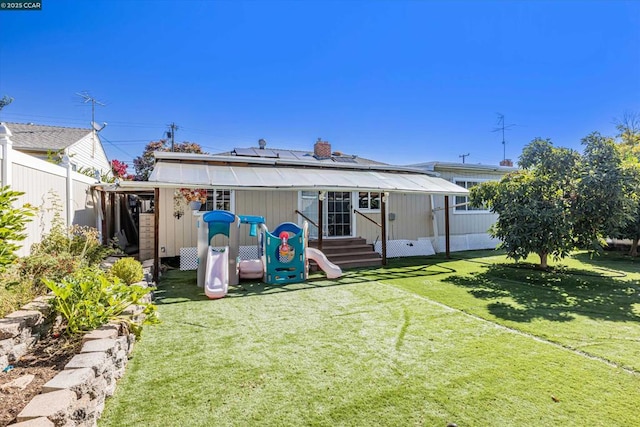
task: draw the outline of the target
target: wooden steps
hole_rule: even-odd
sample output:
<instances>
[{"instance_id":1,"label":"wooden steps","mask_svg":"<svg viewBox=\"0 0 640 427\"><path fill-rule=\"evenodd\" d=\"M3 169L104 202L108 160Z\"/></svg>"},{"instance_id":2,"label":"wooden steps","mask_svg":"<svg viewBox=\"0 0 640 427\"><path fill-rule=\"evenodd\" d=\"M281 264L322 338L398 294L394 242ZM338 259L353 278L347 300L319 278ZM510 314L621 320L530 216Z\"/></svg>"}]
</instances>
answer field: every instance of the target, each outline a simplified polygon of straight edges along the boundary
<instances>
[{"instance_id":1,"label":"wooden steps","mask_svg":"<svg viewBox=\"0 0 640 427\"><path fill-rule=\"evenodd\" d=\"M323 244L322 251L331 262L339 266L343 269L362 267L378 267L382 265L382 258L374 249L372 244L367 244L365 239L359 237L354 238L323 239ZM309 242L309 247L317 248L318 241L314 240ZM316 263L310 260L312 270L318 269Z\"/></svg>"}]
</instances>

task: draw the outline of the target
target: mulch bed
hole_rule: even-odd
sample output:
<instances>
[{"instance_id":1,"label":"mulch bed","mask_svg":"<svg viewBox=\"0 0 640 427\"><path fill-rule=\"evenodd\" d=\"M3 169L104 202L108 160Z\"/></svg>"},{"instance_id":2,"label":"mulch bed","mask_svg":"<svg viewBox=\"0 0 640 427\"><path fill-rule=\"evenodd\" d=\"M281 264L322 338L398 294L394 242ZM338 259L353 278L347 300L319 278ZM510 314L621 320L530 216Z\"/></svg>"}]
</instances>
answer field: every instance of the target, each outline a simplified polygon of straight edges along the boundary
<instances>
[{"instance_id":1,"label":"mulch bed","mask_svg":"<svg viewBox=\"0 0 640 427\"><path fill-rule=\"evenodd\" d=\"M0 426L5 426L13 422L22 409L30 402L33 397L41 392L42 386L60 372L73 356L81 349L81 338L69 338L63 337L55 338L49 335L36 342L30 352L11 365L14 367L6 372L0 372ZM11 388L2 388L6 384L28 374L34 375L34 379L23 389Z\"/></svg>"}]
</instances>

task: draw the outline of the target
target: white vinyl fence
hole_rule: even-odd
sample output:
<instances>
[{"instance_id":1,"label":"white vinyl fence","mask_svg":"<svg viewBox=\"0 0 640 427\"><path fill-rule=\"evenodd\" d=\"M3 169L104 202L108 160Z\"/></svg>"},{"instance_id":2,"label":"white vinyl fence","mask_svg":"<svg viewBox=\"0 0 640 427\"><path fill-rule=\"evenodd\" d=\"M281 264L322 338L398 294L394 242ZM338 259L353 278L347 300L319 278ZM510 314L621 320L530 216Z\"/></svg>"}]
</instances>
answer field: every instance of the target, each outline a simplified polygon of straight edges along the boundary
<instances>
[{"instance_id":1,"label":"white vinyl fence","mask_svg":"<svg viewBox=\"0 0 640 427\"><path fill-rule=\"evenodd\" d=\"M7 128L0 123L0 186L9 186L13 190L26 193L16 202L21 205L28 204L38 208L36 215L27 225L28 238L21 243L22 247L16 254L22 256L29 254L31 245L40 241L42 235L49 232L55 212L59 214L66 225L76 224L96 227L100 225L97 219L98 209L94 209L100 201L94 199L90 186L96 182L94 178L72 171L68 161L66 167L54 164L12 149L11 135Z\"/></svg>"}]
</instances>

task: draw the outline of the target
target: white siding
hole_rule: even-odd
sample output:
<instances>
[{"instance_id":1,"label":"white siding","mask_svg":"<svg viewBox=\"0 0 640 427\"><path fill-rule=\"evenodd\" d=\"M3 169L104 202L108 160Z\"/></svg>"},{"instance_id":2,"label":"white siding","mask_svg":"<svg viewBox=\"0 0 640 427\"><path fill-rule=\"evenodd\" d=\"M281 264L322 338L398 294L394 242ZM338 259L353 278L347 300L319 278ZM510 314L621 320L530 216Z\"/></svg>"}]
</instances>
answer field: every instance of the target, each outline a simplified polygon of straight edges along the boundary
<instances>
[{"instance_id":1,"label":"white siding","mask_svg":"<svg viewBox=\"0 0 640 427\"><path fill-rule=\"evenodd\" d=\"M68 149L71 161L73 164L77 165L78 169L83 168L96 168L105 173L110 171L110 164L98 136L94 138L91 133L79 141L71 145Z\"/></svg>"},{"instance_id":2,"label":"white siding","mask_svg":"<svg viewBox=\"0 0 640 427\"><path fill-rule=\"evenodd\" d=\"M459 212L454 208L450 208L450 231L452 236L459 235L486 233L489 228L497 219L497 215L488 212L476 211ZM470 181L480 181L498 180L504 175L501 173L496 173L482 172L484 173L473 172L442 170L438 170L443 178L453 182L457 179L464 179ZM434 196L434 208L436 211L437 225L439 234L444 235L444 196ZM449 206L455 205L455 197L449 196Z\"/></svg>"}]
</instances>

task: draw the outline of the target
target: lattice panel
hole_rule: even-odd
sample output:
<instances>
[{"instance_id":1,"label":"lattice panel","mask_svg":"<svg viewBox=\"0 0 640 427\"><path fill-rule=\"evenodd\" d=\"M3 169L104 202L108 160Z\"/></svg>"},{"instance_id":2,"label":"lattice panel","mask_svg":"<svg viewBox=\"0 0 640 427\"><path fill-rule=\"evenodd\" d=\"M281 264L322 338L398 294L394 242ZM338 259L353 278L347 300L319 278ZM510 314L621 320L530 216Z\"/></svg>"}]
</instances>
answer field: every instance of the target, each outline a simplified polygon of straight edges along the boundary
<instances>
[{"instance_id":1,"label":"lattice panel","mask_svg":"<svg viewBox=\"0 0 640 427\"><path fill-rule=\"evenodd\" d=\"M256 244L252 246L240 246L239 251L239 256L241 260L259 259L259 250Z\"/></svg>"},{"instance_id":2,"label":"lattice panel","mask_svg":"<svg viewBox=\"0 0 640 427\"><path fill-rule=\"evenodd\" d=\"M434 249L429 239L422 239L418 240L391 240L387 241L387 257L389 258L411 256L423 256L436 254L435 253ZM381 254L382 252L382 242L375 242L375 251Z\"/></svg>"},{"instance_id":3,"label":"lattice panel","mask_svg":"<svg viewBox=\"0 0 640 427\"><path fill-rule=\"evenodd\" d=\"M180 270L184 271L187 270L196 270L198 265L197 258L197 247L189 247L187 248L180 248Z\"/></svg>"},{"instance_id":4,"label":"lattice panel","mask_svg":"<svg viewBox=\"0 0 640 427\"><path fill-rule=\"evenodd\" d=\"M180 270L184 271L189 270L197 270L198 266L197 257L197 247L189 247L187 248L180 248ZM239 256L241 260L258 259L259 257L259 250L257 246L240 246L239 251ZM214 247L215 250L222 250L224 247Z\"/></svg>"}]
</instances>

